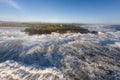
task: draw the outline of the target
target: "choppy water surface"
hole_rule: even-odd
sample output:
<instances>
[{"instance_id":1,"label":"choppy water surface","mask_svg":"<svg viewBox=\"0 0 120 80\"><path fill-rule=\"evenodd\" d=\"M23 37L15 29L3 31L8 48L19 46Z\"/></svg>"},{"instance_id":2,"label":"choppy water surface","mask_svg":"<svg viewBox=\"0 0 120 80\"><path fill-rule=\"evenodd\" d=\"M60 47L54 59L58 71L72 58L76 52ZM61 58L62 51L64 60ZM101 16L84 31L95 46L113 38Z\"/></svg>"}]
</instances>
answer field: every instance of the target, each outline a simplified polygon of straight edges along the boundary
<instances>
[{"instance_id":1,"label":"choppy water surface","mask_svg":"<svg viewBox=\"0 0 120 80\"><path fill-rule=\"evenodd\" d=\"M30 36L22 32L23 28L0 28L0 80L120 80L120 31L115 28L108 25L84 25L83 27L93 30L99 31L97 35L92 34L68 33L64 34L54 33L47 35L36 35Z\"/></svg>"}]
</instances>

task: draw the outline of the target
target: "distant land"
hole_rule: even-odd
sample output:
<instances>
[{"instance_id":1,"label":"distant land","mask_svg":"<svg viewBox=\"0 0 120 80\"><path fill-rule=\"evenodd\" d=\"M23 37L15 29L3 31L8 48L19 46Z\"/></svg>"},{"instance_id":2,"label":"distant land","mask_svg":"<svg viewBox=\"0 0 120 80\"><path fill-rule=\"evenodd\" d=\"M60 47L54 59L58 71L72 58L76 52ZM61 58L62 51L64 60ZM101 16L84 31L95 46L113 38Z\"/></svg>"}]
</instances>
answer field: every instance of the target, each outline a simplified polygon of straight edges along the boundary
<instances>
[{"instance_id":1,"label":"distant land","mask_svg":"<svg viewBox=\"0 0 120 80\"><path fill-rule=\"evenodd\" d=\"M0 27L39 27L43 26L47 25L45 26L52 25L71 25L78 26L83 25L85 24L75 23L51 23L47 22L49 23L43 22L16 22L4 21L0 21Z\"/></svg>"},{"instance_id":2,"label":"distant land","mask_svg":"<svg viewBox=\"0 0 120 80\"><path fill-rule=\"evenodd\" d=\"M82 25L84 24L73 23L69 24L71 23L39 23L35 22L37 23L29 22L8 22L0 21L0 27L26 27L24 31L29 34L31 35L38 34L51 34L52 32L63 33L69 33L67 32L72 33L79 33L79 32L83 34L90 33L97 34L97 32L95 31L90 31L87 29L81 27L81 25Z\"/></svg>"}]
</instances>

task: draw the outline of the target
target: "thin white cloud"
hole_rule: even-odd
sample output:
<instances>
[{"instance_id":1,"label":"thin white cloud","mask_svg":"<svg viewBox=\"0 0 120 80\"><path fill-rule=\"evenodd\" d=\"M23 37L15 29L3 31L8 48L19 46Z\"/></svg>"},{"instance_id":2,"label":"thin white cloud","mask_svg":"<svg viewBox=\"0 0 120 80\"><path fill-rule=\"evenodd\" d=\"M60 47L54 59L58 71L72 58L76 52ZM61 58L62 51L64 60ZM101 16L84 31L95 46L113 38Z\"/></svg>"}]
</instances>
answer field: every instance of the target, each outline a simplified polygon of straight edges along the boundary
<instances>
[{"instance_id":1,"label":"thin white cloud","mask_svg":"<svg viewBox=\"0 0 120 80\"><path fill-rule=\"evenodd\" d=\"M0 0L0 2L4 3L5 4L14 8L18 10L22 9L21 8L15 0Z\"/></svg>"}]
</instances>

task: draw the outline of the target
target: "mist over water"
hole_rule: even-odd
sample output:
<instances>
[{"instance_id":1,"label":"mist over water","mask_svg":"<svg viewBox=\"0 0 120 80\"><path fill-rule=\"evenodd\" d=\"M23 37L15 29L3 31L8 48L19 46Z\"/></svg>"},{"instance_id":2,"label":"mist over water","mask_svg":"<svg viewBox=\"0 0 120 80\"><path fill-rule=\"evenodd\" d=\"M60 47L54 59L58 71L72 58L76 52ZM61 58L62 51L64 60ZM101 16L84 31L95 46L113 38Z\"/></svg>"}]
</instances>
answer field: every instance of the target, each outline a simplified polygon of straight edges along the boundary
<instances>
[{"instance_id":1,"label":"mist over water","mask_svg":"<svg viewBox=\"0 0 120 80\"><path fill-rule=\"evenodd\" d=\"M81 27L87 28L90 30L94 30L98 31L98 34L93 34L89 33L87 34L73 33L69 33L63 34L55 33L44 35L46 34L38 35L33 35L31 36L21 31L25 29L23 28L13 28L9 27L5 28L0 28L0 80L115 80L120 79L120 31L113 26L107 25L85 25Z\"/></svg>"}]
</instances>

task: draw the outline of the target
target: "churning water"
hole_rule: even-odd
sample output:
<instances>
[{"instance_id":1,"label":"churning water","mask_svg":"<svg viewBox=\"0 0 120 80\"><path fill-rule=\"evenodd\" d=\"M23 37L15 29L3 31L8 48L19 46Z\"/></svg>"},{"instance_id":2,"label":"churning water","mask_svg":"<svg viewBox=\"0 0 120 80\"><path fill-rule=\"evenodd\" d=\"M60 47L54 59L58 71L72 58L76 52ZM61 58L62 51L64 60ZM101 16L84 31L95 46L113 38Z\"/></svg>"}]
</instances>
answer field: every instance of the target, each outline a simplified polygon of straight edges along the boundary
<instances>
[{"instance_id":1,"label":"churning water","mask_svg":"<svg viewBox=\"0 0 120 80\"><path fill-rule=\"evenodd\" d=\"M0 80L120 80L120 31L115 29L115 28L108 25L84 25L83 27L94 30L98 31L98 34L90 34L92 33L87 34L73 33L69 33L63 34L55 33L44 35L33 35L31 36L21 31L25 28L9 28L11 27L5 28L0 28Z\"/></svg>"}]
</instances>

